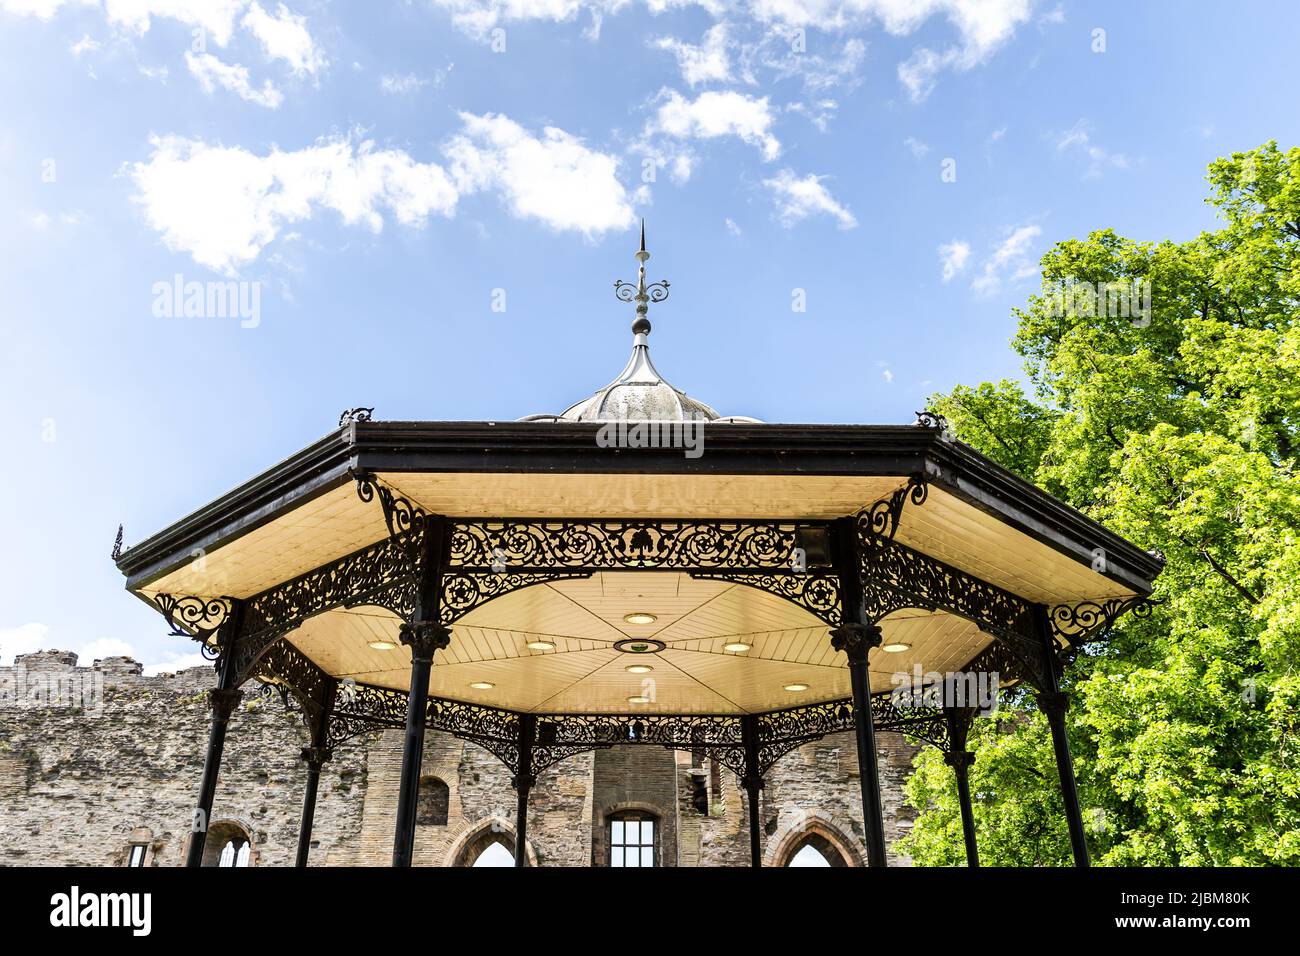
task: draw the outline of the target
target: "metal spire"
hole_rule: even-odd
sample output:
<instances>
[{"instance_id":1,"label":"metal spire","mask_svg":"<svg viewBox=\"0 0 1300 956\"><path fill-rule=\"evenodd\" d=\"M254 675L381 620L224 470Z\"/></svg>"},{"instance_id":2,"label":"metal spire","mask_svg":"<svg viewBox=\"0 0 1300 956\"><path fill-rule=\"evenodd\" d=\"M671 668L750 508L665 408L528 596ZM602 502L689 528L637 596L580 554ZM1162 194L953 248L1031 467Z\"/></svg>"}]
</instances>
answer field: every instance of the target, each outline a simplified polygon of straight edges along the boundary
<instances>
[{"instance_id":1,"label":"metal spire","mask_svg":"<svg viewBox=\"0 0 1300 956\"><path fill-rule=\"evenodd\" d=\"M649 302L660 302L666 299L669 293L669 282L661 281L646 285L645 263L651 256L646 250L644 218L641 225L640 247L635 256L639 263L637 285L621 280L615 282L616 297L622 302L636 302L636 318L633 323L632 330L635 336L647 335L652 329L647 315Z\"/></svg>"}]
</instances>

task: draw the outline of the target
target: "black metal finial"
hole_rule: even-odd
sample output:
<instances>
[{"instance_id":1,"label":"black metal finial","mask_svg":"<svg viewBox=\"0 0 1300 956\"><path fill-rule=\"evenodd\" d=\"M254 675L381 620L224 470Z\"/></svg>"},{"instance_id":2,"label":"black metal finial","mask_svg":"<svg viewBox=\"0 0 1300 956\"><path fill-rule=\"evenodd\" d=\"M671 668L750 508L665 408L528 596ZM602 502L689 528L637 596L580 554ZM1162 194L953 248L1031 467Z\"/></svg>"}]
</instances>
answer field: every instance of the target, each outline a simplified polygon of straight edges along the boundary
<instances>
[{"instance_id":1,"label":"black metal finial","mask_svg":"<svg viewBox=\"0 0 1300 956\"><path fill-rule=\"evenodd\" d=\"M111 554L112 560L117 561L120 557L122 553L123 537L123 525L119 524Z\"/></svg>"},{"instance_id":2,"label":"black metal finial","mask_svg":"<svg viewBox=\"0 0 1300 956\"><path fill-rule=\"evenodd\" d=\"M636 317L631 328L635 335L648 334L652 328L647 315L649 302L660 302L666 299L669 293L669 283L665 280L646 285L645 263L650 257L645 245L645 224L642 218L641 227L640 247L635 256L639 263L638 282L634 284L621 280L615 282L616 297L623 302L636 302Z\"/></svg>"}]
</instances>

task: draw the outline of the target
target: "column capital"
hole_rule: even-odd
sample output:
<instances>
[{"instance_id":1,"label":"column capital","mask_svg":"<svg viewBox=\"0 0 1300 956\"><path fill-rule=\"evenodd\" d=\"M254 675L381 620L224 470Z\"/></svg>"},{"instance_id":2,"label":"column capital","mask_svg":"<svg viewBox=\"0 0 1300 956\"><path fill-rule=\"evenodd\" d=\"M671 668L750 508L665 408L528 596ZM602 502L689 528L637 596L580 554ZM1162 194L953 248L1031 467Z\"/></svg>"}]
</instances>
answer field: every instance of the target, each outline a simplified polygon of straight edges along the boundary
<instances>
[{"instance_id":1,"label":"column capital","mask_svg":"<svg viewBox=\"0 0 1300 956\"><path fill-rule=\"evenodd\" d=\"M215 720L227 722L242 698L242 690L227 688L215 688L208 691L208 701Z\"/></svg>"},{"instance_id":2,"label":"column capital","mask_svg":"<svg viewBox=\"0 0 1300 956\"><path fill-rule=\"evenodd\" d=\"M873 624L852 623L839 626L830 630L832 646L837 650L844 651L851 663L866 663L868 652L882 643L882 632L880 627Z\"/></svg>"},{"instance_id":3,"label":"column capital","mask_svg":"<svg viewBox=\"0 0 1300 956\"><path fill-rule=\"evenodd\" d=\"M1040 690L1036 692L1037 707L1050 718L1060 718L1064 716L1069 704L1069 695L1063 691Z\"/></svg>"},{"instance_id":4,"label":"column capital","mask_svg":"<svg viewBox=\"0 0 1300 956\"><path fill-rule=\"evenodd\" d=\"M741 778L742 787L748 791L752 790L755 792L763 790L766 782L761 775L756 773L747 773Z\"/></svg>"},{"instance_id":5,"label":"column capital","mask_svg":"<svg viewBox=\"0 0 1300 956\"><path fill-rule=\"evenodd\" d=\"M312 768L318 770L327 762L331 760L332 756L332 748L324 747L304 747L301 751L302 759Z\"/></svg>"},{"instance_id":6,"label":"column capital","mask_svg":"<svg viewBox=\"0 0 1300 956\"><path fill-rule=\"evenodd\" d=\"M436 622L426 621L402 622L399 633L400 641L411 649L413 660L431 661L435 651L446 648L450 641L451 629Z\"/></svg>"},{"instance_id":7,"label":"column capital","mask_svg":"<svg viewBox=\"0 0 1300 956\"><path fill-rule=\"evenodd\" d=\"M975 763L975 756L974 752L962 750L963 751L953 751L944 753L944 762L948 765L959 771L965 771Z\"/></svg>"},{"instance_id":8,"label":"column capital","mask_svg":"<svg viewBox=\"0 0 1300 956\"><path fill-rule=\"evenodd\" d=\"M511 785L516 791L520 791L522 786L522 791L528 791L535 785L537 778L537 774L521 774L512 775L511 781Z\"/></svg>"}]
</instances>

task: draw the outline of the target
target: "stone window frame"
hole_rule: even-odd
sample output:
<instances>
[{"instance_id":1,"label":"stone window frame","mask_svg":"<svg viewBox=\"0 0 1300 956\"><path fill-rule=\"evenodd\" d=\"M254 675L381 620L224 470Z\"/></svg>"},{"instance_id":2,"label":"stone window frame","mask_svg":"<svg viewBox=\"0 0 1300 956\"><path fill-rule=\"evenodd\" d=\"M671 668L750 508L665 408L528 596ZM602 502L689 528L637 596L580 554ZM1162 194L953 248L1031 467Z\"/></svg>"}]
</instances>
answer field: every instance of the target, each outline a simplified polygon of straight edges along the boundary
<instances>
[{"instance_id":1,"label":"stone window frame","mask_svg":"<svg viewBox=\"0 0 1300 956\"><path fill-rule=\"evenodd\" d=\"M449 822L450 812L451 789L449 783L440 776L433 774L427 774L420 777L417 799L417 826L447 826ZM431 792L435 787L440 788L440 793L442 797L441 819L430 819L422 818L430 803Z\"/></svg>"},{"instance_id":2,"label":"stone window frame","mask_svg":"<svg viewBox=\"0 0 1300 956\"><path fill-rule=\"evenodd\" d=\"M865 848L859 839L854 836L851 828L843 826L820 814L804 812L782 829L767 844L763 865L767 867L784 868L803 846L810 843L827 859L831 866L862 867L866 865Z\"/></svg>"},{"instance_id":3,"label":"stone window frame","mask_svg":"<svg viewBox=\"0 0 1300 956\"><path fill-rule=\"evenodd\" d=\"M613 837L613 827L616 822L623 822L632 816L641 821L651 822L653 826L653 835L650 845L652 861L650 868L660 868L662 864L662 836L663 830L662 813L647 806L621 806L607 812L604 821L605 851L603 865L614 869L613 856L616 847L623 848L630 846L644 848L648 845L640 842L636 844L620 843L616 844ZM645 868L639 862L637 868Z\"/></svg>"}]
</instances>

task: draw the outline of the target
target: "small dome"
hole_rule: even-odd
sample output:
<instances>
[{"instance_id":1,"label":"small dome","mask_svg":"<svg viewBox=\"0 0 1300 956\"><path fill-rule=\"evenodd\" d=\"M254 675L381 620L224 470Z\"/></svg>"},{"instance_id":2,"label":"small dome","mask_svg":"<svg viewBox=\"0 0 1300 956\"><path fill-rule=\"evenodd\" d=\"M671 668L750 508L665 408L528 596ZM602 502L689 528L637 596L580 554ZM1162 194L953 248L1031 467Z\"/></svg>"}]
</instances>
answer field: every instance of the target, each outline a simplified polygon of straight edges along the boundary
<instances>
[{"instance_id":1,"label":"small dome","mask_svg":"<svg viewBox=\"0 0 1300 956\"><path fill-rule=\"evenodd\" d=\"M616 283L616 294L621 301L635 301L637 316L632 327L634 337L632 353L625 367L618 377L591 396L574 404L558 415L530 415L520 421L610 422L615 421L685 421L757 423L757 419L738 417L723 417L710 406L687 395L667 382L655 367L649 355L648 338L651 328L647 315L649 302L660 302L668 296L668 282L658 282L646 286L644 262L650 257L645 248L643 221L640 248L636 256L640 264L637 286L622 282Z\"/></svg>"}]
</instances>

